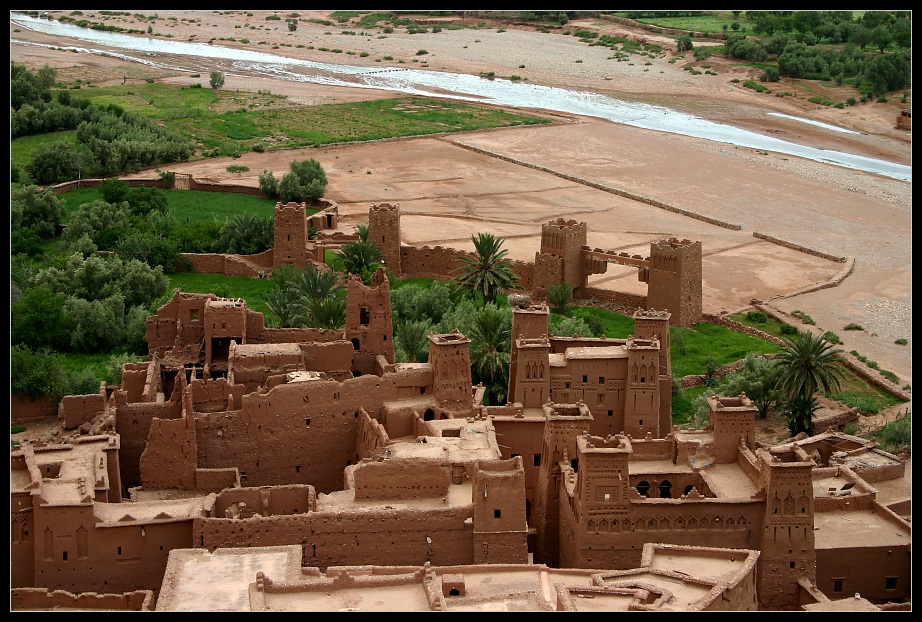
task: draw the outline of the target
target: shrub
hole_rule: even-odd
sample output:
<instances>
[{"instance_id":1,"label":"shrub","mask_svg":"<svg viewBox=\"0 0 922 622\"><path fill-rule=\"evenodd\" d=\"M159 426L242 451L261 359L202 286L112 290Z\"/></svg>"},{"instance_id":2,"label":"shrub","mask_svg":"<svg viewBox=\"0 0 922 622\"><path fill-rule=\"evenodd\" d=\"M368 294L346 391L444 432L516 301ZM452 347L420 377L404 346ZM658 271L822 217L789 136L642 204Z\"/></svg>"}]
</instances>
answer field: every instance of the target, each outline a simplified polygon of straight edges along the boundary
<instances>
[{"instance_id":1,"label":"shrub","mask_svg":"<svg viewBox=\"0 0 922 622\"><path fill-rule=\"evenodd\" d=\"M798 332L797 328L793 325L786 323L782 323L780 329L782 334L787 335L793 335Z\"/></svg>"},{"instance_id":2,"label":"shrub","mask_svg":"<svg viewBox=\"0 0 922 622\"><path fill-rule=\"evenodd\" d=\"M791 315L801 320L805 324L811 325L815 325L815 322L812 317L811 317L802 311L796 310L791 313Z\"/></svg>"},{"instance_id":3,"label":"shrub","mask_svg":"<svg viewBox=\"0 0 922 622\"><path fill-rule=\"evenodd\" d=\"M896 339L894 343L897 345L906 345L908 344L908 340L904 338L898 338L900 339Z\"/></svg>"},{"instance_id":4,"label":"shrub","mask_svg":"<svg viewBox=\"0 0 922 622\"><path fill-rule=\"evenodd\" d=\"M837 334L831 331L827 331L821 336L825 339L831 343L836 344L842 344L841 340Z\"/></svg>"},{"instance_id":5,"label":"shrub","mask_svg":"<svg viewBox=\"0 0 922 622\"><path fill-rule=\"evenodd\" d=\"M844 326L844 330L848 331L853 330L863 331L864 330L863 326L860 325L855 323L850 323Z\"/></svg>"},{"instance_id":6,"label":"shrub","mask_svg":"<svg viewBox=\"0 0 922 622\"><path fill-rule=\"evenodd\" d=\"M746 316L747 320L758 323L766 323L768 320L767 316L764 312L760 311L749 311Z\"/></svg>"},{"instance_id":7,"label":"shrub","mask_svg":"<svg viewBox=\"0 0 922 622\"><path fill-rule=\"evenodd\" d=\"M424 49L419 49L416 53L417 56L428 54L428 52Z\"/></svg>"}]
</instances>

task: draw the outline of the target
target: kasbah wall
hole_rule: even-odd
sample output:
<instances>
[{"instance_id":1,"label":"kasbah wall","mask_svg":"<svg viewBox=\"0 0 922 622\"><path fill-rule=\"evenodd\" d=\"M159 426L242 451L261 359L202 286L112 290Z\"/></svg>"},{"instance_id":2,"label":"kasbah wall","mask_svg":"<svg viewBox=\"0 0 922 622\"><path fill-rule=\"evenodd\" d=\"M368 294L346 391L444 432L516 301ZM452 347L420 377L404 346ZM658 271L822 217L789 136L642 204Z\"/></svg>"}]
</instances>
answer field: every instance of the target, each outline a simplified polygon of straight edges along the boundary
<instances>
[{"instance_id":1,"label":"kasbah wall","mask_svg":"<svg viewBox=\"0 0 922 622\"><path fill-rule=\"evenodd\" d=\"M755 407L748 398L712 398L710 428L680 432L663 413L671 385L667 331L672 316L700 317L700 244L675 239L652 245L650 259L585 247L585 223L559 220L545 225L529 282L534 291L564 280L584 289L586 276L610 261L636 266L651 285L670 282L676 311L636 311L635 324L643 332L628 340L548 338L546 305L539 302L513 309L518 337L513 353L510 394L522 397L504 406L483 407L470 380L469 340L459 333L430 334L430 363L395 364L393 354L388 281L382 268L367 286L349 277L345 330L266 329L262 314L249 311L244 300L180 292L147 320L150 361L125 365L122 387L101 387L98 395L72 396L58 406L61 423L84 434L63 444L28 444L11 451L11 586L110 593L159 588L171 549L300 545L305 566L524 563L531 552L539 563L586 568L635 568L646 541L759 550L758 594L760 609L798 609L843 566L835 551L817 551L813 525L816 511L874 511L895 530L907 533L906 547L862 547L863 566L849 570L849 586L876 600L893 599L880 585L879 566L898 578L899 594L909 595L909 523L876 502L870 481L901 475L901 463L860 439L834 433L779 448L763 449L754 444ZM414 276L437 256L452 261L444 249L422 262L426 251L399 245L399 207L383 204L369 211L369 239L381 244L391 272ZM815 479L831 478L851 496L814 502ZM301 241L302 220L282 217L278 234ZM722 491L721 472L749 487L736 496ZM816 470L811 451L829 468ZM303 206L276 206L302 215ZM884 466L867 467L869 454ZM839 457L845 445L854 462ZM699 286L685 282L696 273Z\"/></svg>"}]
</instances>

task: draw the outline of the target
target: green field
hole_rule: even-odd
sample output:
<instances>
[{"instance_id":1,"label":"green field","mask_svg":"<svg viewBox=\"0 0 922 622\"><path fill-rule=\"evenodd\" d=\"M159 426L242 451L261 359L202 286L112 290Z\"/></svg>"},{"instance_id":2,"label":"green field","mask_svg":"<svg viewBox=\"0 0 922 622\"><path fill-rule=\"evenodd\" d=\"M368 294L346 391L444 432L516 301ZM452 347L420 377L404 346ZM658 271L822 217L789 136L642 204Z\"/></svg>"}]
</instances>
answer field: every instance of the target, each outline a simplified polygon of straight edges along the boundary
<instances>
[{"instance_id":1,"label":"green field","mask_svg":"<svg viewBox=\"0 0 922 622\"><path fill-rule=\"evenodd\" d=\"M262 196L242 194L187 190L162 190L167 198L171 215L181 222L216 219L220 222L237 214L250 213L262 218L273 217L276 201ZM64 202L68 217L79 209L81 204L104 199L97 188L82 188L57 195ZM309 210L308 215L316 213L316 210Z\"/></svg>"}]
</instances>

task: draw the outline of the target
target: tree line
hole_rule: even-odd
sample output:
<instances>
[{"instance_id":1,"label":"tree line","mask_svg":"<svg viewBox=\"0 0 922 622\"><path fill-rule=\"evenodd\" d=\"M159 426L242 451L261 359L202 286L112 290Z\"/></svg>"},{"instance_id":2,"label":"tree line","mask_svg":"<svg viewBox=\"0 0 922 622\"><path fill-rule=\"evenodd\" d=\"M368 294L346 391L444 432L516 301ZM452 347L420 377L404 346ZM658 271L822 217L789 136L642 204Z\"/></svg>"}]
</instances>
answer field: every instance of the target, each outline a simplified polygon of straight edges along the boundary
<instances>
[{"instance_id":1,"label":"tree line","mask_svg":"<svg viewBox=\"0 0 922 622\"><path fill-rule=\"evenodd\" d=\"M136 171L168 162L187 161L194 152L194 144L178 133L152 122L141 115L127 111L115 104L96 106L84 99L73 97L67 89L53 90L57 71L47 65L33 73L24 66L11 61L11 139L63 130L76 130L76 142L47 142L37 146L23 172L11 166L11 180L47 185L87 177L104 177Z\"/></svg>"}]
</instances>

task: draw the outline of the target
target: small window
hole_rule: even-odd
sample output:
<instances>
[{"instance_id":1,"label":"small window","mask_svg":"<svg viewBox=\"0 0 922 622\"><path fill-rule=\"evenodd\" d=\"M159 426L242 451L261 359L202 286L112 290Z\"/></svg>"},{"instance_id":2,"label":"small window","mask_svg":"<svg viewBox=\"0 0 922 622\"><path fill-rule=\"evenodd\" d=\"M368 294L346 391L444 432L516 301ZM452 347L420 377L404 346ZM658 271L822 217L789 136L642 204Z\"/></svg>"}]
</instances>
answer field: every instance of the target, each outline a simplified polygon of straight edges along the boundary
<instances>
[{"instance_id":1,"label":"small window","mask_svg":"<svg viewBox=\"0 0 922 622\"><path fill-rule=\"evenodd\" d=\"M493 514L494 514L494 518L498 519L501 518L501 510L499 509L494 509Z\"/></svg>"},{"instance_id":2,"label":"small window","mask_svg":"<svg viewBox=\"0 0 922 622\"><path fill-rule=\"evenodd\" d=\"M639 425L642 426L643 426L643 421L641 418L639 421Z\"/></svg>"},{"instance_id":3,"label":"small window","mask_svg":"<svg viewBox=\"0 0 922 622\"><path fill-rule=\"evenodd\" d=\"M566 389L570 389L570 385L571 386L570 382L566 382L564 388Z\"/></svg>"},{"instance_id":4,"label":"small window","mask_svg":"<svg viewBox=\"0 0 922 622\"><path fill-rule=\"evenodd\" d=\"M796 567L796 562L792 561L791 561L789 565L789 566L791 569L795 569Z\"/></svg>"},{"instance_id":5,"label":"small window","mask_svg":"<svg viewBox=\"0 0 922 622\"><path fill-rule=\"evenodd\" d=\"M67 561L68 559L68 553L67 551L63 551L63 561Z\"/></svg>"},{"instance_id":6,"label":"small window","mask_svg":"<svg viewBox=\"0 0 922 622\"><path fill-rule=\"evenodd\" d=\"M840 593L844 591L844 579L833 579L833 592Z\"/></svg>"},{"instance_id":7,"label":"small window","mask_svg":"<svg viewBox=\"0 0 922 622\"><path fill-rule=\"evenodd\" d=\"M604 496L604 502L610 502L611 500L610 493L605 493Z\"/></svg>"},{"instance_id":8,"label":"small window","mask_svg":"<svg viewBox=\"0 0 922 622\"><path fill-rule=\"evenodd\" d=\"M897 589L897 583L898 577L885 577L885 590L893 590Z\"/></svg>"},{"instance_id":9,"label":"small window","mask_svg":"<svg viewBox=\"0 0 922 622\"><path fill-rule=\"evenodd\" d=\"M118 545L117 550L118 555L121 555L122 553L122 547Z\"/></svg>"},{"instance_id":10,"label":"small window","mask_svg":"<svg viewBox=\"0 0 922 622\"><path fill-rule=\"evenodd\" d=\"M310 427L311 423L311 419L310 418L306 418L305 421L306 426L309 427Z\"/></svg>"},{"instance_id":11,"label":"small window","mask_svg":"<svg viewBox=\"0 0 922 622\"><path fill-rule=\"evenodd\" d=\"M602 376L600 376L598 381L600 385L601 385L605 383L605 378Z\"/></svg>"},{"instance_id":12,"label":"small window","mask_svg":"<svg viewBox=\"0 0 922 622\"><path fill-rule=\"evenodd\" d=\"M245 471L241 471L240 474L241 479L246 479L247 477L247 472Z\"/></svg>"},{"instance_id":13,"label":"small window","mask_svg":"<svg viewBox=\"0 0 922 622\"><path fill-rule=\"evenodd\" d=\"M603 405L604 403L604 397L605 397L603 393L599 393L597 396L597 404L599 405Z\"/></svg>"},{"instance_id":14,"label":"small window","mask_svg":"<svg viewBox=\"0 0 922 622\"><path fill-rule=\"evenodd\" d=\"M588 383L588 375L583 375L582 378L582 382L584 383Z\"/></svg>"},{"instance_id":15,"label":"small window","mask_svg":"<svg viewBox=\"0 0 922 622\"><path fill-rule=\"evenodd\" d=\"M611 417L613 416L613 410L609 409L607 412L608 416Z\"/></svg>"},{"instance_id":16,"label":"small window","mask_svg":"<svg viewBox=\"0 0 922 622\"><path fill-rule=\"evenodd\" d=\"M533 464L536 468L541 466L541 453L537 453L533 455Z\"/></svg>"}]
</instances>

